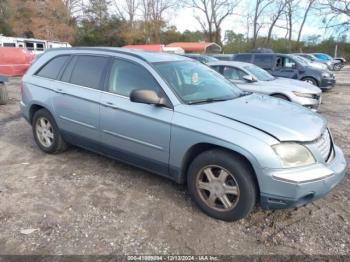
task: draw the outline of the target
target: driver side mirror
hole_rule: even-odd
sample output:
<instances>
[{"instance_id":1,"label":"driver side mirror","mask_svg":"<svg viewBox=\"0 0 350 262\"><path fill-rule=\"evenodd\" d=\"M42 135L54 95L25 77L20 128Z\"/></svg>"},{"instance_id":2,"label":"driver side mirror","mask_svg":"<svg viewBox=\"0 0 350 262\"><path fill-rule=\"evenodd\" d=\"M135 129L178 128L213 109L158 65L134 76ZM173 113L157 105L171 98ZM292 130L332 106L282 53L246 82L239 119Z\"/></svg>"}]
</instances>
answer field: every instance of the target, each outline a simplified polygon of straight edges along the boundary
<instances>
[{"instance_id":1,"label":"driver side mirror","mask_svg":"<svg viewBox=\"0 0 350 262\"><path fill-rule=\"evenodd\" d=\"M159 97L159 96L156 92L152 90L142 89L135 89L137 90L133 90L130 94L130 101L137 103L149 104L154 105L163 106L167 106L166 101L164 101L164 98Z\"/></svg>"},{"instance_id":2,"label":"driver side mirror","mask_svg":"<svg viewBox=\"0 0 350 262\"><path fill-rule=\"evenodd\" d=\"M247 75L243 76L243 79L250 83L255 82L256 82L256 79L251 75Z\"/></svg>"}]
</instances>

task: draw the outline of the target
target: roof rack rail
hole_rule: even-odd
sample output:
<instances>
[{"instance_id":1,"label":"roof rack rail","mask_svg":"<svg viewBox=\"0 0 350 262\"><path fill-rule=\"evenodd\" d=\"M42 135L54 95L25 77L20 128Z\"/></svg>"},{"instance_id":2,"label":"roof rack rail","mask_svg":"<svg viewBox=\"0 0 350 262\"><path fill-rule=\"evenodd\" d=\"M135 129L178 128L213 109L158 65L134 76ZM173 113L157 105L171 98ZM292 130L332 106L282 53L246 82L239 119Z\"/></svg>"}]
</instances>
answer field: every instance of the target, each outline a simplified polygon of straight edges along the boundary
<instances>
[{"instance_id":1,"label":"roof rack rail","mask_svg":"<svg viewBox=\"0 0 350 262\"><path fill-rule=\"evenodd\" d=\"M57 48L47 49L46 52L48 52L60 50L93 50L109 52L113 53L126 54L140 59L146 62L148 61L143 57L142 56L130 51L129 50L124 48L125 49L114 47L74 47L68 48L62 47L64 48Z\"/></svg>"}]
</instances>

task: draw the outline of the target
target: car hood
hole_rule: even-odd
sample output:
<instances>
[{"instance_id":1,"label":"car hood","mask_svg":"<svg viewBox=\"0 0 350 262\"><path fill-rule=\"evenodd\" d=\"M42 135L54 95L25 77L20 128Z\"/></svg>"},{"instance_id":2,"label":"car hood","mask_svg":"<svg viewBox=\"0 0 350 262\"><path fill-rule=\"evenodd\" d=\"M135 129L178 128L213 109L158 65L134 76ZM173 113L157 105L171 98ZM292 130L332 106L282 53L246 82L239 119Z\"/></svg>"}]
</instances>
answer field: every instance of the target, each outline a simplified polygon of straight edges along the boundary
<instances>
[{"instance_id":1,"label":"car hood","mask_svg":"<svg viewBox=\"0 0 350 262\"><path fill-rule=\"evenodd\" d=\"M295 91L305 93L319 94L323 91L322 90L315 86L309 83L303 81L286 78L276 78L275 80L269 81L260 81L265 83L266 85L270 85L275 87L284 88L288 88L292 91Z\"/></svg>"},{"instance_id":2,"label":"car hood","mask_svg":"<svg viewBox=\"0 0 350 262\"><path fill-rule=\"evenodd\" d=\"M252 94L246 96L227 101L197 105L195 107L210 114L242 123L263 131L267 133L281 141L299 141L301 142L312 141L318 138L326 126L326 120L319 115L303 107L287 101L263 95Z\"/></svg>"}]
</instances>

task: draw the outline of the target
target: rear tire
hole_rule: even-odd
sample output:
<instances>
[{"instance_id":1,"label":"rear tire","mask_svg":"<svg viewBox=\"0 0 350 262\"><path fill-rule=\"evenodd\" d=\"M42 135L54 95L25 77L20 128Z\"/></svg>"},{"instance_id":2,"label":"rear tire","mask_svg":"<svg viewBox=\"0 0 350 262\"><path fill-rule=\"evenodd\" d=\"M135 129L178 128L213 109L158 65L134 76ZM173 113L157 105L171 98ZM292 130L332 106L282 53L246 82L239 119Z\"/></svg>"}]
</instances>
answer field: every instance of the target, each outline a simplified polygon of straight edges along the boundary
<instances>
[{"instance_id":1,"label":"rear tire","mask_svg":"<svg viewBox=\"0 0 350 262\"><path fill-rule=\"evenodd\" d=\"M62 152L67 149L67 145L63 139L61 135L58 127L54 119L50 113L45 109L41 109L34 113L32 124L32 128L35 141L41 150L45 152L50 154L54 154Z\"/></svg>"},{"instance_id":2,"label":"rear tire","mask_svg":"<svg viewBox=\"0 0 350 262\"><path fill-rule=\"evenodd\" d=\"M8 100L8 91L6 85L2 83L0 83L0 105L4 105L7 104Z\"/></svg>"},{"instance_id":3,"label":"rear tire","mask_svg":"<svg viewBox=\"0 0 350 262\"><path fill-rule=\"evenodd\" d=\"M315 86L318 86L318 84L317 80L311 77L306 77L301 80L308 83L309 83Z\"/></svg>"},{"instance_id":4,"label":"rear tire","mask_svg":"<svg viewBox=\"0 0 350 262\"><path fill-rule=\"evenodd\" d=\"M190 165L187 175L187 185L192 198L203 212L214 218L226 221L233 221L241 219L247 216L253 209L255 205L257 196L257 185L255 181L254 175L246 162L239 157L220 150L209 150L197 156Z\"/></svg>"}]
</instances>

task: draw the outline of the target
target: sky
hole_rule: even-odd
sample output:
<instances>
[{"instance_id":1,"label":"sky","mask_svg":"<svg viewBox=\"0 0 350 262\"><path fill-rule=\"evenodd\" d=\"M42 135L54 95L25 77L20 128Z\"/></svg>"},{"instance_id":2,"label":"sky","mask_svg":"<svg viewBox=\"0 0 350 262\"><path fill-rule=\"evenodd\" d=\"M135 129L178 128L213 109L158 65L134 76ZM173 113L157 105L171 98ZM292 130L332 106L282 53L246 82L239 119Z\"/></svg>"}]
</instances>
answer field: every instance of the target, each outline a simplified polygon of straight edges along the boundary
<instances>
[{"instance_id":1,"label":"sky","mask_svg":"<svg viewBox=\"0 0 350 262\"><path fill-rule=\"evenodd\" d=\"M237 33L247 34L246 17L247 10L251 10L255 7L250 4L252 0L243 0L235 9L235 14L225 20L222 25L222 29L223 35L226 30L232 30ZM202 30L198 22L195 18L196 14L197 16L201 13L190 8L182 8L175 14L168 14L168 20L170 24L176 26L180 32L187 30L195 31L196 30ZM321 35L320 40L325 39L332 35L336 38L339 35L335 31L325 30L322 20L323 14L318 10L313 10L310 14L304 26L302 33L302 40L306 40L307 37L313 35ZM284 29L275 28L273 32L273 37L284 37L286 33ZM294 27L293 34L293 39L297 38L300 23L299 21L292 26ZM266 36L268 28L266 26L261 29L260 36ZM301 7L306 6L306 0L301 0ZM296 14L300 19L303 15L302 9L301 12ZM350 36L348 36L349 41Z\"/></svg>"}]
</instances>

